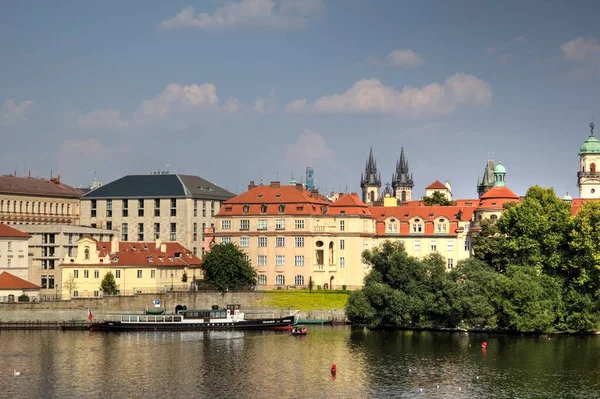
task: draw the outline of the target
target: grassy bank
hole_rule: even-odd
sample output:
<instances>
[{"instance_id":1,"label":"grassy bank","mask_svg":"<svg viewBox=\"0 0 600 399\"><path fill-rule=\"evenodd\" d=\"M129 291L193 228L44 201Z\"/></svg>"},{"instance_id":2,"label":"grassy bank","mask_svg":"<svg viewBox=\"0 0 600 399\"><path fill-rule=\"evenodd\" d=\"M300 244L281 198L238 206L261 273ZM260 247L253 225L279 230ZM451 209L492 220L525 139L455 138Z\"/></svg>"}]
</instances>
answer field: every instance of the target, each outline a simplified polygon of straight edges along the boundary
<instances>
[{"instance_id":1,"label":"grassy bank","mask_svg":"<svg viewBox=\"0 0 600 399\"><path fill-rule=\"evenodd\" d=\"M268 308L287 309L292 308L293 310L308 311L320 310L343 309L348 299L349 292L345 291L319 291L313 290L311 294L308 290L278 290L276 291L263 291L265 297L260 300L260 305Z\"/></svg>"}]
</instances>

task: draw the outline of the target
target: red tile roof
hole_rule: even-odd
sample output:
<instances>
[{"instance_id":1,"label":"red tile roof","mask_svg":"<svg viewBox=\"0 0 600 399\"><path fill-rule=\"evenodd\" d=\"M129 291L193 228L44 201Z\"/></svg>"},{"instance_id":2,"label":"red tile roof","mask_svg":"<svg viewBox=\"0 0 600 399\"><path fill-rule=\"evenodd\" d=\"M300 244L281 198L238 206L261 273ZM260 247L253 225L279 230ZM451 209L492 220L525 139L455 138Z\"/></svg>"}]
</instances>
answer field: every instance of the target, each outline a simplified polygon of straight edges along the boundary
<instances>
[{"instance_id":1,"label":"red tile roof","mask_svg":"<svg viewBox=\"0 0 600 399\"><path fill-rule=\"evenodd\" d=\"M575 198L577 199L572 199L571 204L571 212L573 216L576 215L583 205L588 202L596 201L600 201L600 199L587 199Z\"/></svg>"},{"instance_id":2,"label":"red tile roof","mask_svg":"<svg viewBox=\"0 0 600 399\"><path fill-rule=\"evenodd\" d=\"M53 197L72 198L79 198L84 194L83 191L77 189L64 184L60 182L60 177L48 180L44 179L25 177L4 176L0 176L0 193L7 194L15 194Z\"/></svg>"},{"instance_id":3,"label":"red tile roof","mask_svg":"<svg viewBox=\"0 0 600 399\"><path fill-rule=\"evenodd\" d=\"M330 205L325 215L342 215L340 214L349 215L362 216L372 218L369 206L360 200L357 193L343 194L338 200Z\"/></svg>"},{"instance_id":4,"label":"red tile roof","mask_svg":"<svg viewBox=\"0 0 600 399\"><path fill-rule=\"evenodd\" d=\"M31 235L30 235L19 230L13 228L2 223L0 223L0 237L5 238L31 238Z\"/></svg>"},{"instance_id":5,"label":"red tile roof","mask_svg":"<svg viewBox=\"0 0 600 399\"><path fill-rule=\"evenodd\" d=\"M306 189L301 185L294 186L288 185L282 185L275 182L270 185L264 185L258 186L223 203L217 216L239 216L246 215L255 216L264 215L268 216L283 215L323 215L327 206L331 204L316 191L310 191ZM284 209L279 209L282 204ZM247 211L244 210L247 205ZM265 210L262 206L266 206Z\"/></svg>"},{"instance_id":6,"label":"red tile roof","mask_svg":"<svg viewBox=\"0 0 600 399\"><path fill-rule=\"evenodd\" d=\"M30 282L15 276L7 272L2 272L0 275L0 290L7 290L40 289L40 287Z\"/></svg>"},{"instance_id":7,"label":"red tile roof","mask_svg":"<svg viewBox=\"0 0 600 399\"><path fill-rule=\"evenodd\" d=\"M478 199L455 199L457 200L453 200L455 206L468 207L477 207L479 204L480 200ZM401 201L400 206L426 206L422 200L410 200L412 201L402 202Z\"/></svg>"},{"instance_id":8,"label":"red tile roof","mask_svg":"<svg viewBox=\"0 0 600 399\"><path fill-rule=\"evenodd\" d=\"M433 230L433 224L432 222L440 218L446 218L451 225L447 235L456 235L455 229L458 227L458 220L457 216L461 211L461 221L466 222L472 219L473 214L476 208L472 207L452 206L443 206L436 205L432 206L410 206L388 207L374 207L370 208L372 214L377 220L377 235L386 235L385 224L386 219L393 217L399 221L401 225L398 234L402 235L406 235L410 234L408 222L414 218L419 218L425 222L425 226L422 235L436 235Z\"/></svg>"},{"instance_id":9,"label":"red tile roof","mask_svg":"<svg viewBox=\"0 0 600 399\"><path fill-rule=\"evenodd\" d=\"M507 187L503 186L504 187L494 187L490 188L487 192L482 195L480 199L484 200L485 199L514 199L518 200L520 197Z\"/></svg>"},{"instance_id":10,"label":"red tile roof","mask_svg":"<svg viewBox=\"0 0 600 399\"><path fill-rule=\"evenodd\" d=\"M428 186L424 188L427 190L428 189L441 190L446 190L447 188L445 185L438 180L436 180Z\"/></svg>"}]
</instances>

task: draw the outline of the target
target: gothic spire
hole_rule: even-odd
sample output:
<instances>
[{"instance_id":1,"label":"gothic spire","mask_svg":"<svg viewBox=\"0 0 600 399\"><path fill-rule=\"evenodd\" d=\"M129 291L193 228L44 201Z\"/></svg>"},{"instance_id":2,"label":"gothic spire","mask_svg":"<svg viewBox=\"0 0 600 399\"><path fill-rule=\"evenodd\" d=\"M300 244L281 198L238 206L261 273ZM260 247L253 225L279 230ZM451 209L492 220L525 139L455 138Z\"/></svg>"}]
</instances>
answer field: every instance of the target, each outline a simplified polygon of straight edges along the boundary
<instances>
[{"instance_id":1,"label":"gothic spire","mask_svg":"<svg viewBox=\"0 0 600 399\"><path fill-rule=\"evenodd\" d=\"M381 182L380 173L378 173L377 166L372 146L371 146L368 158L365 167L365 172L361 176L361 187L372 186L381 187Z\"/></svg>"},{"instance_id":2,"label":"gothic spire","mask_svg":"<svg viewBox=\"0 0 600 399\"><path fill-rule=\"evenodd\" d=\"M396 164L396 169L393 174L392 181L392 186L394 190L399 187L413 187L414 185L411 172L409 174L409 167L403 147L402 147L399 159Z\"/></svg>"}]
</instances>

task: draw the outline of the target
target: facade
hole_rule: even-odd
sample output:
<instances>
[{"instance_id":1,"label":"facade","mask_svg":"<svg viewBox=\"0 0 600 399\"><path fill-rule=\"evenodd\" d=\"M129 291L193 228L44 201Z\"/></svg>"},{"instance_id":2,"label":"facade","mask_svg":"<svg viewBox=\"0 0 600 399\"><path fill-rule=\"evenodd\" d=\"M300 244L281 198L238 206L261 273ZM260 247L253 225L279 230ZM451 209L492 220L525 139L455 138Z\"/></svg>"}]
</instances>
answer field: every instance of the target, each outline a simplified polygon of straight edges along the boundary
<instances>
[{"instance_id":1,"label":"facade","mask_svg":"<svg viewBox=\"0 0 600 399\"><path fill-rule=\"evenodd\" d=\"M83 192L60 182L60 176L48 180L28 177L0 176L0 222L11 225L44 224L79 224L79 200Z\"/></svg>"},{"instance_id":2,"label":"facade","mask_svg":"<svg viewBox=\"0 0 600 399\"><path fill-rule=\"evenodd\" d=\"M414 184L412 175L409 171L409 166L405 156L403 147L401 150L400 158L397 162L395 171L392 177L392 183L393 193L397 200L403 202L412 201L412 191Z\"/></svg>"},{"instance_id":3,"label":"facade","mask_svg":"<svg viewBox=\"0 0 600 399\"><path fill-rule=\"evenodd\" d=\"M30 282L20 278L10 273L4 271L0 273L0 302L14 302L18 301L19 297L23 295L28 295L29 299L34 301L38 300L39 292L40 287Z\"/></svg>"},{"instance_id":4,"label":"facade","mask_svg":"<svg viewBox=\"0 0 600 399\"><path fill-rule=\"evenodd\" d=\"M88 236L100 241L111 240L118 233L111 230L90 228L83 226L54 224L56 225L17 225L18 230L28 233L31 237L28 242L28 253L29 257L28 272L28 280L40 286L40 296L45 297L59 297L62 285L62 274L58 266L66 256L73 256L77 248L77 241L84 236Z\"/></svg>"},{"instance_id":5,"label":"facade","mask_svg":"<svg viewBox=\"0 0 600 399\"><path fill-rule=\"evenodd\" d=\"M12 275L24 280L29 280L28 263L28 242L31 236L7 225L0 223L0 272L8 272Z\"/></svg>"},{"instance_id":6,"label":"facade","mask_svg":"<svg viewBox=\"0 0 600 399\"><path fill-rule=\"evenodd\" d=\"M108 271L113 274L119 290L121 294L166 291L180 288L184 285L187 290L190 284L182 282L182 277L186 274L191 282L196 269L201 266L201 260L177 242L168 242L164 243L159 240L155 242L119 242L115 236L112 241L100 242L90 237L86 236L78 240L76 253L72 256L67 255L61 265L62 281L62 298L79 297L97 297L102 296L100 285Z\"/></svg>"},{"instance_id":7,"label":"facade","mask_svg":"<svg viewBox=\"0 0 600 399\"><path fill-rule=\"evenodd\" d=\"M201 255L204 227L212 225L223 201L232 198L233 194L197 176L161 173L146 175L129 175L95 189L84 195L81 200L81 225L119 231L121 241L141 242L157 240L179 242L187 248L191 248L193 253Z\"/></svg>"},{"instance_id":8,"label":"facade","mask_svg":"<svg viewBox=\"0 0 600 399\"><path fill-rule=\"evenodd\" d=\"M449 182L447 182L444 184L437 180L425 188L425 196L429 197L433 195L434 192L440 192L447 200L452 201L452 197L451 186Z\"/></svg>"},{"instance_id":9,"label":"facade","mask_svg":"<svg viewBox=\"0 0 600 399\"><path fill-rule=\"evenodd\" d=\"M590 135L581 147L579 155L580 159L580 164L579 171L577 175L578 180L579 196L582 199L596 199L600 198L600 141L594 136L594 124L593 121L590 125Z\"/></svg>"}]
</instances>

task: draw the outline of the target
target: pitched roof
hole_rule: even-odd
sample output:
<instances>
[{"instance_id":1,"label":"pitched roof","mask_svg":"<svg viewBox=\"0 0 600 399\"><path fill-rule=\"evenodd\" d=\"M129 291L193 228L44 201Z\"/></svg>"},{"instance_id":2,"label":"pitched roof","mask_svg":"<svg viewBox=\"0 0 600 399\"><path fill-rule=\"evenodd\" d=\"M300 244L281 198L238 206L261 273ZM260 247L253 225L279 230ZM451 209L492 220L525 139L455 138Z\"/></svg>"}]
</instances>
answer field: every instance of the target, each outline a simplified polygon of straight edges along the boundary
<instances>
[{"instance_id":1,"label":"pitched roof","mask_svg":"<svg viewBox=\"0 0 600 399\"><path fill-rule=\"evenodd\" d=\"M85 199L120 198L193 198L221 200L226 200L236 195L198 176L174 174L151 174L149 175L128 175L100 187L87 193L82 197Z\"/></svg>"},{"instance_id":2,"label":"pitched roof","mask_svg":"<svg viewBox=\"0 0 600 399\"><path fill-rule=\"evenodd\" d=\"M472 207L432 205L432 206L409 206L387 207L372 207L371 212L376 219L382 221L389 217L395 217L402 221L407 221L415 217L431 221L443 217L451 221L455 221L458 220L457 216L461 211L461 221L470 221L476 208Z\"/></svg>"},{"instance_id":3,"label":"pitched roof","mask_svg":"<svg viewBox=\"0 0 600 399\"><path fill-rule=\"evenodd\" d=\"M322 215L330 202L326 200L316 191L310 191L306 189L301 185L281 185L277 182L271 183L273 184L256 186L248 191L228 200L224 202L217 216L266 215ZM283 209L279 208L283 204Z\"/></svg>"},{"instance_id":4,"label":"pitched roof","mask_svg":"<svg viewBox=\"0 0 600 399\"><path fill-rule=\"evenodd\" d=\"M347 215L352 215L363 216L367 217L372 218L372 216L369 207L363 202L359 198L357 193L343 194L337 201L329 205L326 215L338 215L342 214Z\"/></svg>"},{"instance_id":5,"label":"pitched roof","mask_svg":"<svg viewBox=\"0 0 600 399\"><path fill-rule=\"evenodd\" d=\"M517 199L521 198L506 186L499 186L490 188L485 194L484 193L481 197L482 200L487 199Z\"/></svg>"},{"instance_id":6,"label":"pitched roof","mask_svg":"<svg viewBox=\"0 0 600 399\"><path fill-rule=\"evenodd\" d=\"M40 196L63 198L80 198L84 192L64 184L60 182L60 178L54 178L49 180L37 178L8 176L4 175L0 177L0 194L14 194Z\"/></svg>"},{"instance_id":7,"label":"pitched roof","mask_svg":"<svg viewBox=\"0 0 600 399\"><path fill-rule=\"evenodd\" d=\"M445 185L438 180L436 180L428 186L424 188L427 190L428 189L441 190L446 190L447 188Z\"/></svg>"},{"instance_id":8,"label":"pitched roof","mask_svg":"<svg viewBox=\"0 0 600 399\"><path fill-rule=\"evenodd\" d=\"M30 235L19 230L18 230L6 225L7 224L0 223L0 238L31 238L31 235Z\"/></svg>"},{"instance_id":9,"label":"pitched roof","mask_svg":"<svg viewBox=\"0 0 600 399\"><path fill-rule=\"evenodd\" d=\"M21 289L40 289L40 287L36 285L25 280L15 276L7 272L2 272L0 275L0 290Z\"/></svg>"}]
</instances>

